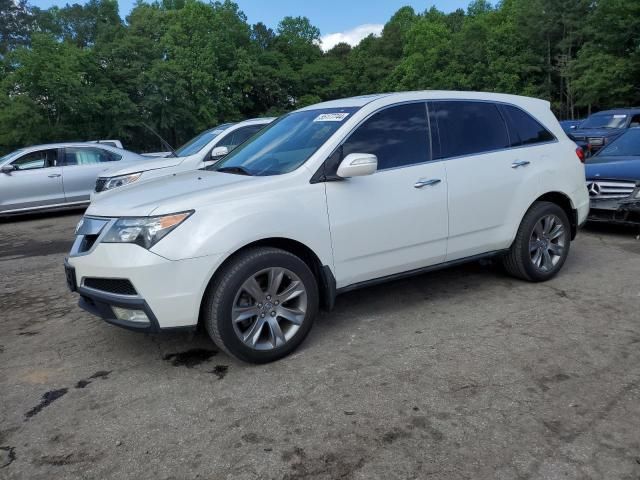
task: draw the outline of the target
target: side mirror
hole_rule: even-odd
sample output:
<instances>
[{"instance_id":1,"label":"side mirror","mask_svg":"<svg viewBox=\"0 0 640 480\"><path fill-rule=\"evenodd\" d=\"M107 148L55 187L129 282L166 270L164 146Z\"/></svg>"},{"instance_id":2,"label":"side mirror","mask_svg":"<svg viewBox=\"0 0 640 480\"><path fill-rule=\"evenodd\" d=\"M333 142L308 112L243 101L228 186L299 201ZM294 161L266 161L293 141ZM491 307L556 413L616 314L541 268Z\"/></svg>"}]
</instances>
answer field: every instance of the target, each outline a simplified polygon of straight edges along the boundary
<instances>
[{"instance_id":1,"label":"side mirror","mask_svg":"<svg viewBox=\"0 0 640 480\"><path fill-rule=\"evenodd\" d=\"M377 171L377 163L378 163L376 155L363 153L352 153L345 157L340 164L337 171L337 175L342 178L345 178L371 175Z\"/></svg>"},{"instance_id":2,"label":"side mirror","mask_svg":"<svg viewBox=\"0 0 640 480\"><path fill-rule=\"evenodd\" d=\"M17 170L15 166L10 164L6 164L8 165L3 165L0 169L1 172L7 174L8 174L16 170Z\"/></svg>"},{"instance_id":3,"label":"side mirror","mask_svg":"<svg viewBox=\"0 0 640 480\"><path fill-rule=\"evenodd\" d=\"M224 146L218 146L220 147L215 147L211 152L210 156L212 160L218 160L225 156L229 153L229 151L228 147Z\"/></svg>"}]
</instances>

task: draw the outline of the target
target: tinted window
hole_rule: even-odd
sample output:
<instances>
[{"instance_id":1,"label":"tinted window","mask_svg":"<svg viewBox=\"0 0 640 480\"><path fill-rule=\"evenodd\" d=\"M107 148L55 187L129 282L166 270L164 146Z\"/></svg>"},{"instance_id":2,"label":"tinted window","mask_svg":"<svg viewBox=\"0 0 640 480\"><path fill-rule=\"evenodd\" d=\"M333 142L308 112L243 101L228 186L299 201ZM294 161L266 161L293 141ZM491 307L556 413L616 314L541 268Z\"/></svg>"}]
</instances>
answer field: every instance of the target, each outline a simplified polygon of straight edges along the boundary
<instances>
[{"instance_id":1,"label":"tinted window","mask_svg":"<svg viewBox=\"0 0 640 480\"><path fill-rule=\"evenodd\" d=\"M476 154L502 149L509 147L509 139L505 123L496 105L484 102L452 101L433 102L432 107L433 111L432 118L436 120L440 141L440 158L444 158Z\"/></svg>"},{"instance_id":2,"label":"tinted window","mask_svg":"<svg viewBox=\"0 0 640 480\"><path fill-rule=\"evenodd\" d=\"M12 162L12 165L19 170L26 170L43 168L53 166L55 162L57 154L57 150L43 150L26 154Z\"/></svg>"},{"instance_id":3,"label":"tinted window","mask_svg":"<svg viewBox=\"0 0 640 480\"><path fill-rule=\"evenodd\" d=\"M430 160L430 145L428 133L426 107L424 103L415 103L388 108L374 115L364 122L347 140L343 145L343 156L353 153L366 153L375 154L378 159L378 169L380 170L420 163Z\"/></svg>"},{"instance_id":4,"label":"tinted window","mask_svg":"<svg viewBox=\"0 0 640 480\"><path fill-rule=\"evenodd\" d=\"M72 147L65 148L65 165L91 165L100 163L120 160L121 156L111 152L102 149L94 148Z\"/></svg>"},{"instance_id":5,"label":"tinted window","mask_svg":"<svg viewBox=\"0 0 640 480\"><path fill-rule=\"evenodd\" d=\"M502 107L508 123L512 146L517 146L526 145L551 141L556 138L552 134L536 120L524 111L516 107L508 105L503 105Z\"/></svg>"},{"instance_id":6,"label":"tinted window","mask_svg":"<svg viewBox=\"0 0 640 480\"><path fill-rule=\"evenodd\" d=\"M233 137L232 145L235 146L239 145L243 143L256 133L262 129L265 125L252 125L245 127L241 128L235 131Z\"/></svg>"}]
</instances>

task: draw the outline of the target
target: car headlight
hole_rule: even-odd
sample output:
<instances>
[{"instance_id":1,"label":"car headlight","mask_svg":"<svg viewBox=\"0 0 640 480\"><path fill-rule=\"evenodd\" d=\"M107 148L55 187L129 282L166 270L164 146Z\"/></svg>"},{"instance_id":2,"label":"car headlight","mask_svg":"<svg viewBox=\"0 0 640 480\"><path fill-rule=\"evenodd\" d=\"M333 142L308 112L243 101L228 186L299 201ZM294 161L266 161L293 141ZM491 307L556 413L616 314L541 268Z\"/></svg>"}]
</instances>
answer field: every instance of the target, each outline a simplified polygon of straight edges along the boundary
<instances>
[{"instance_id":1,"label":"car headlight","mask_svg":"<svg viewBox=\"0 0 640 480\"><path fill-rule=\"evenodd\" d=\"M184 212L154 217L122 218L118 219L110 228L102 239L101 243L131 243L136 244L144 248L149 249L182 223L194 212L192 211Z\"/></svg>"},{"instance_id":2,"label":"car headlight","mask_svg":"<svg viewBox=\"0 0 640 480\"><path fill-rule=\"evenodd\" d=\"M106 179L100 191L104 191L119 187L130 184L138 180L142 174L142 172L137 172L135 173L117 176Z\"/></svg>"}]
</instances>

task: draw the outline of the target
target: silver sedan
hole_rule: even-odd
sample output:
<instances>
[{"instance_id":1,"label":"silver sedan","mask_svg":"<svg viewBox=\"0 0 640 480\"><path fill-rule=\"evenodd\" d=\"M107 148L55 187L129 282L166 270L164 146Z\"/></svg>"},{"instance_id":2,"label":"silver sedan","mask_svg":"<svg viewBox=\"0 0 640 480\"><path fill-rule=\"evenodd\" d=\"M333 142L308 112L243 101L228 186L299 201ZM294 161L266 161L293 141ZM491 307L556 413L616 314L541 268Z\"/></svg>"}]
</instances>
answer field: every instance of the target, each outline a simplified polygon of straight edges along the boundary
<instances>
[{"instance_id":1,"label":"silver sedan","mask_svg":"<svg viewBox=\"0 0 640 480\"><path fill-rule=\"evenodd\" d=\"M0 158L0 216L38 211L78 207L89 203L91 193L95 186L96 178L105 170L115 167L125 167L149 161L153 159L126 150L102 144L74 143L58 143L28 147L18 150Z\"/></svg>"}]
</instances>

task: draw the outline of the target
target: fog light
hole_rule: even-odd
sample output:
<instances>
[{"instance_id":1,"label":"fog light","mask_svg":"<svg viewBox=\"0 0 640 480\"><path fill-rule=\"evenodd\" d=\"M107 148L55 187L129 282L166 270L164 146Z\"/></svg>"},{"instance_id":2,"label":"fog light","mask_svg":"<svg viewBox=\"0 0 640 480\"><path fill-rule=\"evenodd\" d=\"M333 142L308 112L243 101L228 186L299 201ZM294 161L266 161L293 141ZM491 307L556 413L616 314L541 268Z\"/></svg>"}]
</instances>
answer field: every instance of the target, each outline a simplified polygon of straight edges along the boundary
<instances>
[{"instance_id":1,"label":"fog light","mask_svg":"<svg viewBox=\"0 0 640 480\"><path fill-rule=\"evenodd\" d=\"M129 309L113 306L112 305L112 309L117 319L125 321L141 323L149 323L149 319L143 311L139 310Z\"/></svg>"}]
</instances>

